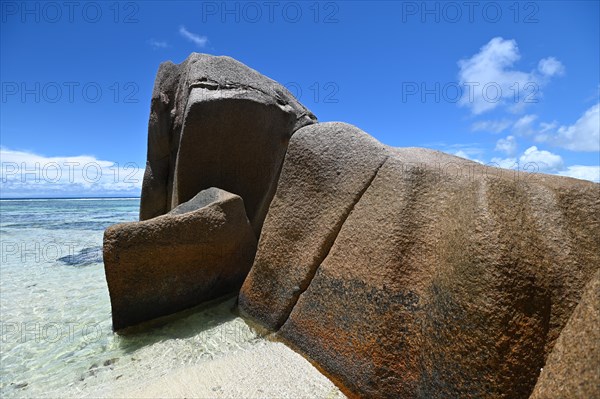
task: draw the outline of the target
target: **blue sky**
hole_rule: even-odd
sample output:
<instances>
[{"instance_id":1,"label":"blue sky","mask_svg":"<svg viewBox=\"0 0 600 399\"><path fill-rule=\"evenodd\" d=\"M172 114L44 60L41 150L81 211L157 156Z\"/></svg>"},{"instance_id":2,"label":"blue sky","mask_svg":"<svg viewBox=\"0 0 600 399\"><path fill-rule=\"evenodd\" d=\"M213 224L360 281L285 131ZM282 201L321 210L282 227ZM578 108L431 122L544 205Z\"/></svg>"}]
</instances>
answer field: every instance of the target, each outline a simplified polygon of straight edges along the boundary
<instances>
[{"instance_id":1,"label":"blue sky","mask_svg":"<svg viewBox=\"0 0 600 399\"><path fill-rule=\"evenodd\" d=\"M394 146L418 146L435 148L484 163L599 180L600 9L598 1L541 2L327 2L163 2L159 1L129 2L24 2L3 1L1 28L1 97L2 197L138 195L145 159L149 104L155 74L161 61L182 62L192 51L231 56L287 86L322 121L343 121L357 125L384 143Z\"/></svg>"}]
</instances>

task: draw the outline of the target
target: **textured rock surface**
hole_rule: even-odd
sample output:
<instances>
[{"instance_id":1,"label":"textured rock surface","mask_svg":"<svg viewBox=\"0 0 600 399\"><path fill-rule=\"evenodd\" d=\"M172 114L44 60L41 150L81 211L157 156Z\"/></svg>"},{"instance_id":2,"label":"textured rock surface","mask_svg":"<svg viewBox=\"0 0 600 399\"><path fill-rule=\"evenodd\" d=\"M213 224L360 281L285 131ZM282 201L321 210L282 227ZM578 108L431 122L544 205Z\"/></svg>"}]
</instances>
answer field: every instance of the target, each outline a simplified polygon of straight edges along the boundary
<instances>
[{"instance_id":1,"label":"textured rock surface","mask_svg":"<svg viewBox=\"0 0 600 399\"><path fill-rule=\"evenodd\" d=\"M214 202L218 202L226 200L235 196L228 192L215 187L211 187L200 192L188 201L179 205L168 212L169 215L179 215L197 210L209 205Z\"/></svg>"},{"instance_id":2,"label":"textured rock surface","mask_svg":"<svg viewBox=\"0 0 600 399\"><path fill-rule=\"evenodd\" d=\"M257 236L260 231L270 201L275 190L278 177L289 139L296 129L316 121L315 117L305 108L281 85L231 58L192 53L182 64L164 63L159 68L153 92L148 132L148 152L142 192L140 219L145 220L164 214L208 187L218 187L241 196L244 201L247 214Z\"/></svg>"},{"instance_id":3,"label":"textured rock surface","mask_svg":"<svg viewBox=\"0 0 600 399\"><path fill-rule=\"evenodd\" d=\"M250 268L256 248L256 239L245 213L243 201L240 197L221 190L211 189L200 193L189 203L174 209L173 213L157 217L146 221L118 224L106 229L104 237L104 263L112 307L113 329L117 330L184 309L239 289Z\"/></svg>"},{"instance_id":4,"label":"textured rock surface","mask_svg":"<svg viewBox=\"0 0 600 399\"><path fill-rule=\"evenodd\" d=\"M600 265L598 240L600 211L599 185L574 179L493 169L436 151L415 148L395 149L384 147L356 128L341 123L325 123L302 128L292 137L277 190L262 231L255 262L240 292L239 302L242 313L277 331L283 339L309 357L351 391L365 397L414 398L527 398L533 389L541 367L582 295L583 288Z\"/></svg>"},{"instance_id":5,"label":"textured rock surface","mask_svg":"<svg viewBox=\"0 0 600 399\"><path fill-rule=\"evenodd\" d=\"M272 329L278 329L287 318L300 293L306 289L318 266L326 256L338 232L356 200L367 186L387 157L384 146L365 133L350 125L341 123L326 123L308 126L298 131L292 140L293 150L288 152L278 191L279 200L272 203L268 217L270 229L265 230L261 240L264 245L257 255L252 272L247 278L240 299L240 307L251 316L255 317ZM281 278L274 278L272 267L280 268Z\"/></svg>"},{"instance_id":6,"label":"textured rock surface","mask_svg":"<svg viewBox=\"0 0 600 399\"><path fill-rule=\"evenodd\" d=\"M531 399L600 398L600 272L597 272L585 289L585 293L559 337L540 375L533 393Z\"/></svg>"}]
</instances>

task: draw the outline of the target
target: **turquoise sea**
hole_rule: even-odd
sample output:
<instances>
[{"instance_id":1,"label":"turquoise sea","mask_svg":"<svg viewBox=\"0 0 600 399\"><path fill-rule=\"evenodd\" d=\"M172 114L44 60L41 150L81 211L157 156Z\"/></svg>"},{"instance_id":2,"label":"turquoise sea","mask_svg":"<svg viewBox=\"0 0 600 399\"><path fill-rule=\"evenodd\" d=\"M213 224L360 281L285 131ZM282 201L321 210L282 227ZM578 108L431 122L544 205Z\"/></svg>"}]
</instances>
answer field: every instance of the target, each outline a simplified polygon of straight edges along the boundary
<instances>
[{"instance_id":1,"label":"turquoise sea","mask_svg":"<svg viewBox=\"0 0 600 399\"><path fill-rule=\"evenodd\" d=\"M112 332L109 296L104 273L101 250L104 229L111 224L138 220L139 199L39 199L33 200L0 200L0 323L1 339L0 362L0 397L77 397L110 388L126 387L134 380L162 375L175 368L197 364L229 351L246 348L264 341L233 313L234 299L224 300L210 306L188 311L165 325L133 336L121 337Z\"/></svg>"}]
</instances>

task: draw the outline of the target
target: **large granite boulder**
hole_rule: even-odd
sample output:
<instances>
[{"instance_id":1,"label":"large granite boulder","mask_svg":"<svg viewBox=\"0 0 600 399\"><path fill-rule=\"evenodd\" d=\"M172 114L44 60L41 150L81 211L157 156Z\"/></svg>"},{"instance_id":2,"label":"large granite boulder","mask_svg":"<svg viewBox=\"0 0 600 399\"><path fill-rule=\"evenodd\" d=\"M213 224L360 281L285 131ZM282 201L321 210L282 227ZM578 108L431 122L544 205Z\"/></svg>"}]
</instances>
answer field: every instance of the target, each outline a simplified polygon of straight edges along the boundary
<instances>
[{"instance_id":1,"label":"large granite boulder","mask_svg":"<svg viewBox=\"0 0 600 399\"><path fill-rule=\"evenodd\" d=\"M243 198L248 217L257 237L274 192L289 139L298 128L315 122L316 118L281 85L232 58L193 53L179 66L169 62L161 64L156 79L152 98L148 134L148 152L141 199L140 220L146 220L164 214L181 203L186 202L203 189L217 187L238 195Z\"/></svg>"},{"instance_id":2,"label":"large granite boulder","mask_svg":"<svg viewBox=\"0 0 600 399\"><path fill-rule=\"evenodd\" d=\"M104 262L112 309L113 330L117 331L144 321L173 313L238 290L252 265L257 241L246 215L243 200L238 196L216 188L210 188L199 193L188 202L180 205L167 214L145 221L119 224L109 227L104 233Z\"/></svg>"},{"instance_id":3,"label":"large granite boulder","mask_svg":"<svg viewBox=\"0 0 600 399\"><path fill-rule=\"evenodd\" d=\"M519 398L574 397L598 397L598 274L600 263L600 185L568 178L495 169L429 149L386 147L356 127L341 123L316 124L316 118L280 85L231 58L192 53L180 66L167 62L160 66L153 93L148 138L148 156L140 212L141 222L113 226L105 232L104 259L113 312L113 327L117 330L194 305L238 289L240 313L277 332L278 336L318 365L351 395L378 398Z\"/></svg>"},{"instance_id":4,"label":"large granite boulder","mask_svg":"<svg viewBox=\"0 0 600 399\"><path fill-rule=\"evenodd\" d=\"M413 148L396 149L383 146L355 127L341 123L325 123L303 127L292 136L275 195L260 236L255 262L239 293L240 312L277 332L280 337L321 366L335 380L360 397L389 398L527 398L535 386L539 372L580 299L586 284L600 265L600 202L598 184L563 177L521 173L488 167L436 151Z\"/></svg>"}]
</instances>

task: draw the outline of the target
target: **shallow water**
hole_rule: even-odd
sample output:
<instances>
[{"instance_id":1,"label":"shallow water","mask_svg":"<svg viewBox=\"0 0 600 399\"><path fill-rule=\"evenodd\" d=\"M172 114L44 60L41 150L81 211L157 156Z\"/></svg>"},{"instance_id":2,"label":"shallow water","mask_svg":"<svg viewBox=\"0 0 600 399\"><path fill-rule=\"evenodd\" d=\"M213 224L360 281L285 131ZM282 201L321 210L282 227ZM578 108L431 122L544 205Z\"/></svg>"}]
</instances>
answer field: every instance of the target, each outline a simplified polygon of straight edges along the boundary
<instances>
[{"instance_id":1,"label":"shallow water","mask_svg":"<svg viewBox=\"0 0 600 399\"><path fill-rule=\"evenodd\" d=\"M0 201L0 320L2 339L0 358L0 397L57 397L74 396L117 384L126 386L128 381L162 375L173 369L209 360L223 353L256 345L264 340L233 313L234 298L185 313L165 325L133 336L121 337L112 332L109 297L101 258L85 256L77 263L77 255L83 250L89 254L101 246L104 228L114 223L138 220L139 199L98 200Z\"/></svg>"}]
</instances>

